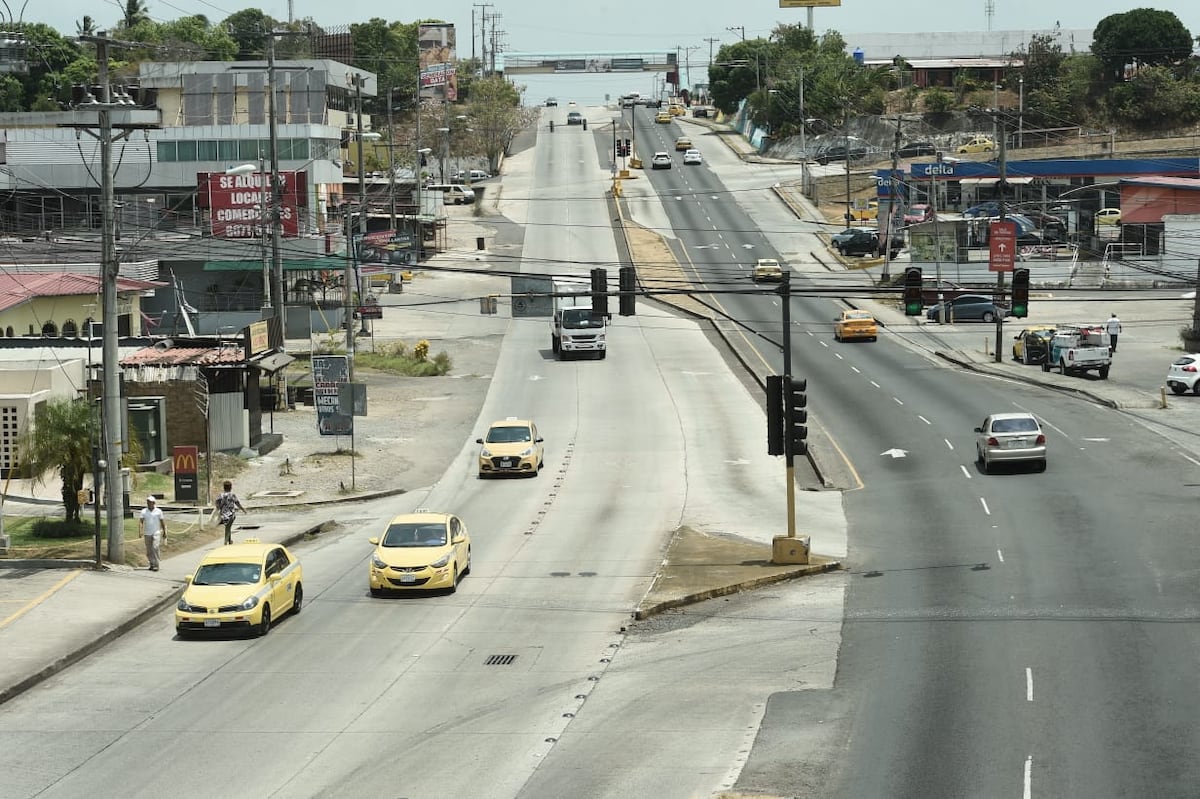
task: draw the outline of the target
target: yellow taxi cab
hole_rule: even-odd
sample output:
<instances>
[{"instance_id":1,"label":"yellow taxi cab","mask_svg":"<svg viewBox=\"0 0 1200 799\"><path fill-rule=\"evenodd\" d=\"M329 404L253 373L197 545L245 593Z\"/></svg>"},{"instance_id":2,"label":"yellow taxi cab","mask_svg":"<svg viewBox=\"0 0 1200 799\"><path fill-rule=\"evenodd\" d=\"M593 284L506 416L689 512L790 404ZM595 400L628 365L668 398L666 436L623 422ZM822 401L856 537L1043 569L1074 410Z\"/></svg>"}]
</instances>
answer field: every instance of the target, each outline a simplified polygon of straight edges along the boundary
<instances>
[{"instance_id":1,"label":"yellow taxi cab","mask_svg":"<svg viewBox=\"0 0 1200 799\"><path fill-rule=\"evenodd\" d=\"M1104 208L1096 211L1095 218L1097 224L1110 225L1116 225L1120 223L1121 217L1121 210L1118 208Z\"/></svg>"},{"instance_id":2,"label":"yellow taxi cab","mask_svg":"<svg viewBox=\"0 0 1200 799\"><path fill-rule=\"evenodd\" d=\"M772 281L781 282L783 279L783 273L781 265L777 259L767 258L757 260L752 273L752 279L754 282L767 281Z\"/></svg>"},{"instance_id":3,"label":"yellow taxi cab","mask_svg":"<svg viewBox=\"0 0 1200 799\"><path fill-rule=\"evenodd\" d=\"M471 541L465 525L456 515L419 509L415 513L399 515L391 519L380 537L371 537L368 542L376 546L369 562L369 588L372 596L382 596L389 591L429 590L445 589L454 594L461 578L471 571Z\"/></svg>"},{"instance_id":4,"label":"yellow taxi cab","mask_svg":"<svg viewBox=\"0 0 1200 799\"><path fill-rule=\"evenodd\" d=\"M668 108L668 112L670 116L682 116L686 115L686 108L680 104L671 104Z\"/></svg>"},{"instance_id":5,"label":"yellow taxi cab","mask_svg":"<svg viewBox=\"0 0 1200 799\"><path fill-rule=\"evenodd\" d=\"M187 586L175 610L176 631L181 639L196 633L242 631L266 636L273 621L289 612L300 613L303 600L303 569L298 560L283 545L247 538L242 542L218 547L204 556L193 575L187 577Z\"/></svg>"},{"instance_id":6,"label":"yellow taxi cab","mask_svg":"<svg viewBox=\"0 0 1200 799\"><path fill-rule=\"evenodd\" d=\"M509 417L504 420L492 423L484 437L476 439L476 443L482 445L478 458L479 479L504 474L518 474L537 477L544 463L544 450L543 441L533 421Z\"/></svg>"},{"instance_id":7,"label":"yellow taxi cab","mask_svg":"<svg viewBox=\"0 0 1200 799\"><path fill-rule=\"evenodd\" d=\"M678 137L675 142L675 151L685 151L693 148L692 140L688 137Z\"/></svg>"},{"instance_id":8,"label":"yellow taxi cab","mask_svg":"<svg viewBox=\"0 0 1200 799\"><path fill-rule=\"evenodd\" d=\"M876 319L868 312L854 309L842 310L841 317L834 319L834 337L836 341L845 341L849 339L866 339L876 342L878 333Z\"/></svg>"},{"instance_id":9,"label":"yellow taxi cab","mask_svg":"<svg viewBox=\"0 0 1200 799\"><path fill-rule=\"evenodd\" d=\"M669 124L672 120L672 115L667 111L659 111L655 117L655 122L661 124Z\"/></svg>"},{"instance_id":10,"label":"yellow taxi cab","mask_svg":"<svg viewBox=\"0 0 1200 799\"><path fill-rule=\"evenodd\" d=\"M1049 343L1057 329L1055 325L1038 325L1028 327L1024 329L1014 337L1014 342L1012 346L1012 356L1014 360L1018 360L1027 365L1041 363L1045 361L1048 351Z\"/></svg>"},{"instance_id":11,"label":"yellow taxi cab","mask_svg":"<svg viewBox=\"0 0 1200 799\"><path fill-rule=\"evenodd\" d=\"M992 139L982 136L977 136L957 148L957 153L961 154L970 153L991 152L996 150L996 144Z\"/></svg>"},{"instance_id":12,"label":"yellow taxi cab","mask_svg":"<svg viewBox=\"0 0 1200 799\"><path fill-rule=\"evenodd\" d=\"M864 206L851 206L851 212L852 218L857 221L877 220L878 216L878 200L869 200Z\"/></svg>"}]
</instances>

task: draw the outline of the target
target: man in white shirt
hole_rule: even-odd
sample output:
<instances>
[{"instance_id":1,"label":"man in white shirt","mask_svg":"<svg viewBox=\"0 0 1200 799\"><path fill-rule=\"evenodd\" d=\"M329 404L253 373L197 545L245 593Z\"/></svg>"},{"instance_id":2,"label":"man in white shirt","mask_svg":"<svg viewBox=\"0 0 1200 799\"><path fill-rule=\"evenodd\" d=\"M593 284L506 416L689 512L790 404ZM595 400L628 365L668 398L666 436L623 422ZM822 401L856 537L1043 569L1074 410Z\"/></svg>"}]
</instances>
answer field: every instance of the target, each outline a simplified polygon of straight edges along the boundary
<instances>
[{"instance_id":1,"label":"man in white shirt","mask_svg":"<svg viewBox=\"0 0 1200 799\"><path fill-rule=\"evenodd\" d=\"M152 494L146 498L146 507L142 509L139 515L139 527L144 541L150 571L158 571L160 563L159 556L160 543L166 538L165 522L162 511L157 507L155 498Z\"/></svg>"},{"instance_id":2,"label":"man in white shirt","mask_svg":"<svg viewBox=\"0 0 1200 799\"><path fill-rule=\"evenodd\" d=\"M1118 336L1121 331L1121 323L1114 312L1106 323L1106 330L1110 339L1110 354L1114 354L1117 350L1117 346Z\"/></svg>"}]
</instances>

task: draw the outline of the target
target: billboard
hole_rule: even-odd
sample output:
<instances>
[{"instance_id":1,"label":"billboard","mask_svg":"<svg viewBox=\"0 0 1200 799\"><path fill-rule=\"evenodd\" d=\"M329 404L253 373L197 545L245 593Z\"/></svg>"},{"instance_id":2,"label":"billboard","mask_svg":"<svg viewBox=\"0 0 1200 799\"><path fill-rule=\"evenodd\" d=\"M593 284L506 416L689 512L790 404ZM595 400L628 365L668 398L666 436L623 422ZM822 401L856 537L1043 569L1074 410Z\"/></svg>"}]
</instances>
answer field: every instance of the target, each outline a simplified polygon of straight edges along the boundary
<instances>
[{"instance_id":1,"label":"billboard","mask_svg":"<svg viewBox=\"0 0 1200 799\"><path fill-rule=\"evenodd\" d=\"M198 205L209 209L211 236L225 238L260 238L263 234L263 219L261 205L264 185L269 184L269 174L255 173L247 175L230 175L223 172L198 172ZM304 203L303 173L280 171L279 176L281 187L281 206L279 210L282 236L296 238L299 234L299 216L297 209Z\"/></svg>"},{"instance_id":2,"label":"billboard","mask_svg":"<svg viewBox=\"0 0 1200 799\"><path fill-rule=\"evenodd\" d=\"M344 355L312 355L311 360L314 391L314 399L317 415L318 429L319 435L351 435L353 431L353 416L341 407L339 384L347 383L349 379L348 357Z\"/></svg>"},{"instance_id":3,"label":"billboard","mask_svg":"<svg viewBox=\"0 0 1200 799\"><path fill-rule=\"evenodd\" d=\"M455 25L451 23L432 23L418 25L419 77L420 97L457 102L457 94Z\"/></svg>"}]
</instances>

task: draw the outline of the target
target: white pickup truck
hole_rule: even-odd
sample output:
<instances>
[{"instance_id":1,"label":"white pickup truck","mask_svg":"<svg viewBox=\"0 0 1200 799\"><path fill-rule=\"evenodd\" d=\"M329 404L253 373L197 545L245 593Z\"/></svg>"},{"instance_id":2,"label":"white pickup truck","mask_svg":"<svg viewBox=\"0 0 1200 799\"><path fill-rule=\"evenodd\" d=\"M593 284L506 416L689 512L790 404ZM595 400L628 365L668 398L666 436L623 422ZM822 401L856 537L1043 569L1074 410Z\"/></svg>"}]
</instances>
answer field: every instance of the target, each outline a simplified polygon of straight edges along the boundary
<instances>
[{"instance_id":1,"label":"white pickup truck","mask_svg":"<svg viewBox=\"0 0 1200 799\"><path fill-rule=\"evenodd\" d=\"M1055 332L1049 344L1047 359L1042 364L1043 371L1047 372L1056 368L1064 375L1096 371L1101 379L1108 379L1112 358L1104 325L1061 325Z\"/></svg>"}]
</instances>

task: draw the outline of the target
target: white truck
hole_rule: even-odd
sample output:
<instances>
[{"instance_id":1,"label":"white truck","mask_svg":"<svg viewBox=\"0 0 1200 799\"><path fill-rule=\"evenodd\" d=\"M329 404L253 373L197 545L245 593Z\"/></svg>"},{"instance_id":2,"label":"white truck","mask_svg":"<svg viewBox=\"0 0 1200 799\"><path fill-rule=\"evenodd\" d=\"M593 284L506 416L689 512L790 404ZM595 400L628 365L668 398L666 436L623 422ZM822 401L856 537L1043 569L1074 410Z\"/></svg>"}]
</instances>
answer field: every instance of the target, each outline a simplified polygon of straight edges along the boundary
<instances>
[{"instance_id":1,"label":"white truck","mask_svg":"<svg viewBox=\"0 0 1200 799\"><path fill-rule=\"evenodd\" d=\"M1101 379L1107 379L1112 361L1107 334L1103 325L1060 325L1049 342L1047 357L1042 366L1044 372L1057 368L1063 375L1096 371Z\"/></svg>"},{"instance_id":2,"label":"white truck","mask_svg":"<svg viewBox=\"0 0 1200 799\"><path fill-rule=\"evenodd\" d=\"M553 313L551 321L552 351L561 360L578 355L593 355L602 360L606 355L606 317L593 312L590 280L583 278L557 278L552 281L553 299Z\"/></svg>"}]
</instances>

